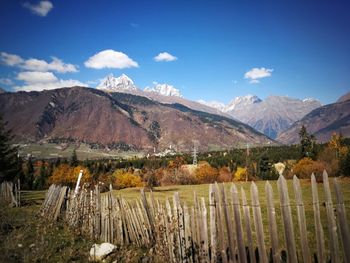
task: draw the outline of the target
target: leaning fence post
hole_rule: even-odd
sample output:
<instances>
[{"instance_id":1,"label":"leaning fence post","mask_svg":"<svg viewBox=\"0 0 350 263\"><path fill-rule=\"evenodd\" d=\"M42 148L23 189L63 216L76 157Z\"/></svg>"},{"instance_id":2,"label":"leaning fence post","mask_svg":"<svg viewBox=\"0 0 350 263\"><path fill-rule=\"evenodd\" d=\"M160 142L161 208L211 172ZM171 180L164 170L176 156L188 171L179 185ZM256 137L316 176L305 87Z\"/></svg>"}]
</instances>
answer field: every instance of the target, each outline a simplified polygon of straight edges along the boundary
<instances>
[{"instance_id":1,"label":"leaning fence post","mask_svg":"<svg viewBox=\"0 0 350 263\"><path fill-rule=\"evenodd\" d=\"M338 221L340 229L342 242L343 246L344 256L344 262L349 263L350 261L350 235L348 222L346 216L345 206L342 193L338 182L337 179L334 179L334 184L337 202L337 209Z\"/></svg>"},{"instance_id":2,"label":"leaning fence post","mask_svg":"<svg viewBox=\"0 0 350 263\"><path fill-rule=\"evenodd\" d=\"M74 197L78 194L80 182L83 174L83 170L80 170L80 171L76 185L74 193Z\"/></svg>"}]
</instances>

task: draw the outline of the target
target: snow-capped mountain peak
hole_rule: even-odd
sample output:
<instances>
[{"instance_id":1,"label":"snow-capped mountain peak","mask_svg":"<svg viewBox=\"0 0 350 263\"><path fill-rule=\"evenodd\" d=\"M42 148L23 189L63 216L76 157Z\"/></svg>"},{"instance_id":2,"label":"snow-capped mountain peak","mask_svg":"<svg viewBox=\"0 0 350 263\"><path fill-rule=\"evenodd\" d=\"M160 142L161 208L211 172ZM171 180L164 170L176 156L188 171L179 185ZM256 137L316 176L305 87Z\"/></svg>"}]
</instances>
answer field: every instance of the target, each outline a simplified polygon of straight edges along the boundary
<instances>
[{"instance_id":1,"label":"snow-capped mountain peak","mask_svg":"<svg viewBox=\"0 0 350 263\"><path fill-rule=\"evenodd\" d=\"M133 82L127 75L123 74L120 76L116 78L113 74L108 74L105 78L101 80L100 84L95 88L99 89L104 90L112 92L119 92L132 91L136 91L137 89Z\"/></svg>"},{"instance_id":2,"label":"snow-capped mountain peak","mask_svg":"<svg viewBox=\"0 0 350 263\"><path fill-rule=\"evenodd\" d=\"M208 106L212 108L218 109L220 111L224 112L226 107L226 105L224 103L216 101L209 101L209 102L202 100L198 100L197 102L204 105Z\"/></svg>"},{"instance_id":3,"label":"snow-capped mountain peak","mask_svg":"<svg viewBox=\"0 0 350 263\"><path fill-rule=\"evenodd\" d=\"M224 111L227 112L231 111L239 107L244 107L252 104L261 102L262 100L255 95L247 95L245 96L240 96L235 98L226 106Z\"/></svg>"},{"instance_id":4,"label":"snow-capped mountain peak","mask_svg":"<svg viewBox=\"0 0 350 263\"><path fill-rule=\"evenodd\" d=\"M164 96L168 96L183 97L180 93L179 89L177 89L173 86L168 84L161 84L155 83L155 86L151 87L147 87L143 90L146 92L152 92L157 93Z\"/></svg>"}]
</instances>

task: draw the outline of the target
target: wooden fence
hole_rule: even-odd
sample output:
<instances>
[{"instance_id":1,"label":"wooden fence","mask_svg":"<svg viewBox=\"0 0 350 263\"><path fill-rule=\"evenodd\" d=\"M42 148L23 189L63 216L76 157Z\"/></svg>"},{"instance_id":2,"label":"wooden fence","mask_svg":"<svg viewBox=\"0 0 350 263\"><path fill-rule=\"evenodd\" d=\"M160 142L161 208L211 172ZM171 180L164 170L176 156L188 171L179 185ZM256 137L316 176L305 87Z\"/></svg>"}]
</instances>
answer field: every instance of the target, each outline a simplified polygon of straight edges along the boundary
<instances>
[{"instance_id":1,"label":"wooden fence","mask_svg":"<svg viewBox=\"0 0 350 263\"><path fill-rule=\"evenodd\" d=\"M11 182L6 182L6 181L0 184L0 198L11 206L19 207L21 204L21 196L20 185L20 181L18 180L19 181L15 184L14 184Z\"/></svg>"},{"instance_id":2,"label":"wooden fence","mask_svg":"<svg viewBox=\"0 0 350 263\"><path fill-rule=\"evenodd\" d=\"M335 204L333 204L328 176L324 171L323 176L323 184L325 200L319 200L316 180L313 174L311 179L312 190L313 222L307 222L300 183L296 176L292 179L295 201L291 203L286 181L282 175L277 182L279 200L275 200L273 189L268 181L265 186L266 198L263 205L260 205L259 192L255 182L251 183L250 192L251 202L247 202L247 196L242 187L239 191L234 183L227 192L223 184L212 184L209 188L209 201L194 195L194 205L190 207L180 201L179 194L175 193L172 199L162 203L155 199L152 193L147 197L142 189L140 199L131 202L113 195L112 191L101 195L97 186L93 191L84 189L74 196L74 192L66 187L51 186L48 192L41 211L42 215L54 221L59 217L64 219L72 228L94 239L121 245L133 244L140 246L155 247L155 251L167 257L172 262L330 262L350 262L350 242L349 223L346 218L345 206L339 183L334 179ZM314 225L316 247L310 243L307 227L310 223ZM325 206L327 227L321 224L326 219L321 217L321 207ZM262 212L267 212L267 220L263 220ZM325 235L328 235L328 240L325 247ZM293 223L292 213L296 214L295 219ZM328 229L328 233L323 233L324 229ZM280 234L277 229L284 229ZM279 227L282 221L283 227Z\"/></svg>"}]
</instances>

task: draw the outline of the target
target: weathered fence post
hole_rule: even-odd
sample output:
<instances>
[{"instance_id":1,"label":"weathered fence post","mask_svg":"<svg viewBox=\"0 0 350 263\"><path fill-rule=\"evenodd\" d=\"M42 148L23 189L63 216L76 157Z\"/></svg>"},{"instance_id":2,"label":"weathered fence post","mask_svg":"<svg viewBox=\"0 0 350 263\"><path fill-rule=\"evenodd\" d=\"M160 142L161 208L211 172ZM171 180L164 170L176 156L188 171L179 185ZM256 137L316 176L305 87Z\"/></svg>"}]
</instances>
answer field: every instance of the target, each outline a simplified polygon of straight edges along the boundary
<instances>
[{"instance_id":1,"label":"weathered fence post","mask_svg":"<svg viewBox=\"0 0 350 263\"><path fill-rule=\"evenodd\" d=\"M276 219L275 217L276 213L274 204L273 191L270 183L267 181L265 185L265 189L267 201L267 208L269 225L269 229L271 242L272 252L272 256L273 262L279 262L281 261L279 247L278 237Z\"/></svg>"},{"instance_id":2,"label":"weathered fence post","mask_svg":"<svg viewBox=\"0 0 350 263\"><path fill-rule=\"evenodd\" d=\"M301 247L303 259L305 263L311 263L311 256L308 243L307 234L306 222L305 215L305 211L302 196L301 188L299 179L294 175L293 180L293 184L296 202L297 208L298 222L299 226L299 230L301 241Z\"/></svg>"},{"instance_id":3,"label":"weathered fence post","mask_svg":"<svg viewBox=\"0 0 350 263\"><path fill-rule=\"evenodd\" d=\"M324 239L324 235L322 226L321 222L320 213L317 184L315 176L312 173L311 178L312 189L313 203L314 216L317 246L317 252L318 262L320 262L324 263L325 261L325 256Z\"/></svg>"},{"instance_id":4,"label":"weathered fence post","mask_svg":"<svg viewBox=\"0 0 350 263\"><path fill-rule=\"evenodd\" d=\"M277 183L279 192L281 209L283 222L284 230L286 245L288 261L292 263L297 261L294 233L293 223L292 219L291 210L289 197L287 183L283 175L280 175L278 180Z\"/></svg>"}]
</instances>

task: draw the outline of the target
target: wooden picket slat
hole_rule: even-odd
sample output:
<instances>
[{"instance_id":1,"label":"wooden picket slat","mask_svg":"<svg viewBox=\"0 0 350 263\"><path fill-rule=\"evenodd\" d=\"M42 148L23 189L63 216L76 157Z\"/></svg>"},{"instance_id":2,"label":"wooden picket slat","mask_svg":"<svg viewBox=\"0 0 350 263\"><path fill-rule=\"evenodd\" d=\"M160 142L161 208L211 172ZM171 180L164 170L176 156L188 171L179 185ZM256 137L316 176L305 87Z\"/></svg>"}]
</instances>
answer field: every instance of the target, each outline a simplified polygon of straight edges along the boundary
<instances>
[{"instance_id":1,"label":"wooden picket slat","mask_svg":"<svg viewBox=\"0 0 350 263\"><path fill-rule=\"evenodd\" d=\"M307 236L307 232L305 214L304 204L303 202L301 189L299 180L294 174L293 181L293 185L295 196L297 208L298 223L301 242L301 249L304 263L311 263L311 257Z\"/></svg>"},{"instance_id":2,"label":"wooden picket slat","mask_svg":"<svg viewBox=\"0 0 350 263\"><path fill-rule=\"evenodd\" d=\"M321 221L319 203L318 192L316 180L314 173L313 175L312 173L311 178L312 191L313 201L313 205L314 215L315 227L317 246L317 252L318 262L324 263L326 261L325 254L324 238L324 234Z\"/></svg>"},{"instance_id":3,"label":"wooden picket slat","mask_svg":"<svg viewBox=\"0 0 350 263\"><path fill-rule=\"evenodd\" d=\"M259 254L259 258L262 263L266 263L268 262L267 255L265 247L264 235L263 228L262 218L260 205L258 191L256 184L252 181L251 188L251 192L252 204L254 223L257 237L257 241Z\"/></svg>"},{"instance_id":4,"label":"wooden picket slat","mask_svg":"<svg viewBox=\"0 0 350 263\"><path fill-rule=\"evenodd\" d=\"M251 225L250 208L248 204L245 192L243 188L241 188L242 202L244 218L245 226L246 233L248 246L249 252L249 261L253 263L256 263L256 259L254 251L254 246L252 234Z\"/></svg>"},{"instance_id":5,"label":"wooden picket slat","mask_svg":"<svg viewBox=\"0 0 350 263\"><path fill-rule=\"evenodd\" d=\"M344 262L349 263L350 261L350 234L348 222L346 216L345 206L342 192L341 191L340 186L337 180L338 179L334 179L334 184L337 202L337 212L338 224L340 229L342 244L343 246Z\"/></svg>"},{"instance_id":6,"label":"wooden picket slat","mask_svg":"<svg viewBox=\"0 0 350 263\"><path fill-rule=\"evenodd\" d=\"M295 243L294 231L289 197L287 183L283 175L280 175L278 180L277 183L280 199L280 203L282 215L284 230L286 245L288 262L297 262L297 259Z\"/></svg>"},{"instance_id":7,"label":"wooden picket slat","mask_svg":"<svg viewBox=\"0 0 350 263\"><path fill-rule=\"evenodd\" d=\"M217 262L215 261L217 260L216 257L217 235L216 216L216 203L214 185L212 184L210 184L209 189L209 199L210 219L210 237L211 257L211 263Z\"/></svg>"},{"instance_id":8,"label":"wooden picket slat","mask_svg":"<svg viewBox=\"0 0 350 263\"><path fill-rule=\"evenodd\" d=\"M276 216L275 218L276 213L274 203L273 192L271 184L267 181L265 185L265 189L267 201L268 220L269 222L269 230L271 242L272 256L273 262L279 262L281 261L280 257L279 246L278 235L277 231Z\"/></svg>"},{"instance_id":9,"label":"wooden picket slat","mask_svg":"<svg viewBox=\"0 0 350 263\"><path fill-rule=\"evenodd\" d=\"M247 258L245 248L243 234L243 230L242 226L240 208L240 204L238 195L238 191L235 185L233 184L231 188L231 189L232 200L234 212L233 210L235 223L238 250L239 262L243 263L247 262Z\"/></svg>"},{"instance_id":10,"label":"wooden picket slat","mask_svg":"<svg viewBox=\"0 0 350 263\"><path fill-rule=\"evenodd\" d=\"M339 256L339 245L337 231L337 227L334 214L333 204L331 194L327 172L324 169L323 176L323 183L326 200L325 202L326 208L328 225L329 235L329 240L331 257L331 261L334 262L338 262L340 261Z\"/></svg>"}]
</instances>

